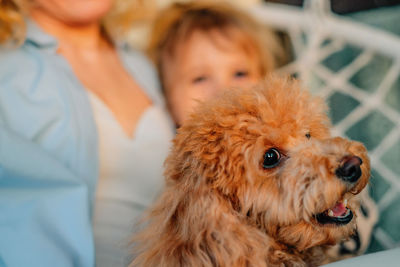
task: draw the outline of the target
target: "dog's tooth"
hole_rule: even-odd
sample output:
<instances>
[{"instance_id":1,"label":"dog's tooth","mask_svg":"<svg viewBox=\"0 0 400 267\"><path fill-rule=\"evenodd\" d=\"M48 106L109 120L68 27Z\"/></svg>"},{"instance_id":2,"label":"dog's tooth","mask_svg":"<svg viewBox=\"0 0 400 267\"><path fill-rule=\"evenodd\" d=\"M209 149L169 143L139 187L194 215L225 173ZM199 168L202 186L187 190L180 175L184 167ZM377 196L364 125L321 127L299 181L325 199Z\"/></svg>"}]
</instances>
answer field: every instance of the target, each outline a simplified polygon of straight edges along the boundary
<instances>
[{"instance_id":1,"label":"dog's tooth","mask_svg":"<svg viewBox=\"0 0 400 267\"><path fill-rule=\"evenodd\" d=\"M347 206L348 200L346 199L345 198L343 203L346 208Z\"/></svg>"},{"instance_id":2,"label":"dog's tooth","mask_svg":"<svg viewBox=\"0 0 400 267\"><path fill-rule=\"evenodd\" d=\"M330 209L329 208L328 215L332 217L334 216L334 215L333 211Z\"/></svg>"}]
</instances>

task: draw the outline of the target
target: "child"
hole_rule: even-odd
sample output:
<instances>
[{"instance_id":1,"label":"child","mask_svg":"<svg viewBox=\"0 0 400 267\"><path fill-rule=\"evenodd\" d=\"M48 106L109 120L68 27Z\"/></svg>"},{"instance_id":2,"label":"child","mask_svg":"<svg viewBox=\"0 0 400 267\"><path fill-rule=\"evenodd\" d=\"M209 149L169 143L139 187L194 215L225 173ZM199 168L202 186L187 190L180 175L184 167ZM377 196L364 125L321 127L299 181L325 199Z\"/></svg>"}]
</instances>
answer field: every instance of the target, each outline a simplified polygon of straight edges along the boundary
<instances>
[{"instance_id":1,"label":"child","mask_svg":"<svg viewBox=\"0 0 400 267\"><path fill-rule=\"evenodd\" d=\"M156 20L151 34L148 51L157 66L170 111L177 125L181 125L191 112L198 101L205 101L226 88L237 86L244 87L249 87L258 81L267 73L273 70L276 65L276 56L282 54L278 43L273 33L268 29L260 25L246 14L226 4L197 1L187 3L176 3L165 9Z\"/></svg>"}]
</instances>

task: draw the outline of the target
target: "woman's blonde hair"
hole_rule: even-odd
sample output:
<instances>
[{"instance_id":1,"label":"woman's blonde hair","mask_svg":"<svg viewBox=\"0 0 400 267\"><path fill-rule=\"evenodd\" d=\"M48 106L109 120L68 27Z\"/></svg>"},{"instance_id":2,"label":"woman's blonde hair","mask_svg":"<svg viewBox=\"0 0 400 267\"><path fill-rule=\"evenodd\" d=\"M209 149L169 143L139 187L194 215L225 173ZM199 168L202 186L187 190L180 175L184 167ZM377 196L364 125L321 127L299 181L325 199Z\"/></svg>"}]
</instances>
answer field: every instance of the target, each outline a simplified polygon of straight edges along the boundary
<instances>
[{"instance_id":1,"label":"woman's blonde hair","mask_svg":"<svg viewBox=\"0 0 400 267\"><path fill-rule=\"evenodd\" d=\"M282 58L283 52L275 34L268 28L261 25L248 14L233 7L227 3L211 1L192 1L190 2L173 4L161 11L154 21L153 28L151 32L147 49L148 54L155 64L159 72L162 83L163 81L163 62L166 56L173 56L178 45L190 37L191 33L198 31L210 32L215 30L233 40L236 44L241 45L245 48L250 46L257 54L257 58L260 62L260 72L263 75L273 70L277 65L277 60Z\"/></svg>"},{"instance_id":2,"label":"woman's blonde hair","mask_svg":"<svg viewBox=\"0 0 400 267\"><path fill-rule=\"evenodd\" d=\"M132 27L133 22L147 19L154 10L154 1L148 0L116 0L113 7L103 19L102 21L102 25L108 35L113 39L119 39ZM19 44L23 43L26 33L26 27L24 19L31 4L31 1L27 0L0 0L0 44L8 43Z\"/></svg>"}]
</instances>

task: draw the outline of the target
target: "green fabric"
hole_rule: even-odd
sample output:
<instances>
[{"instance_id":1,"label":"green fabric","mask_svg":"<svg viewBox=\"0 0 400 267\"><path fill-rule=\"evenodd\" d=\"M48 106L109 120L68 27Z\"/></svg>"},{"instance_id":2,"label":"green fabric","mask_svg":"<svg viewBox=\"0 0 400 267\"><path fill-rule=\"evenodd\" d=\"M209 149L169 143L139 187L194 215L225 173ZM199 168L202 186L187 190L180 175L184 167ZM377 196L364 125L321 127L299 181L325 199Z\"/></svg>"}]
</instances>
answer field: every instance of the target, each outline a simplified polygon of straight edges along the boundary
<instances>
[{"instance_id":1,"label":"green fabric","mask_svg":"<svg viewBox=\"0 0 400 267\"><path fill-rule=\"evenodd\" d=\"M396 35L400 36L400 28L399 26L400 22L400 18L399 14L400 10L400 5L396 5L398 6L393 6L376 9L349 14L346 16L356 21L361 22L380 29L390 32Z\"/></svg>"}]
</instances>

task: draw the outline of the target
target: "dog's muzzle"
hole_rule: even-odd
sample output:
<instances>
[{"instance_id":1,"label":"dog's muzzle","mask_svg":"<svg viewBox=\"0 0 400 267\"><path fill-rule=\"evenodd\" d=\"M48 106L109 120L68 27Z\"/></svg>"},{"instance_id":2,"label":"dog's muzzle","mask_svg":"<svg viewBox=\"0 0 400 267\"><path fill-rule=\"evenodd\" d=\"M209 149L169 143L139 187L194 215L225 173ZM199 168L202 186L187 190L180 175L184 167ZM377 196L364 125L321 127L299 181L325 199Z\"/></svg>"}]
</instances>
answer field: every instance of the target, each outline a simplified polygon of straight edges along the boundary
<instances>
[{"instance_id":1,"label":"dog's muzzle","mask_svg":"<svg viewBox=\"0 0 400 267\"><path fill-rule=\"evenodd\" d=\"M338 168L337 168L335 173L337 177L341 179L346 182L353 183L357 182L361 175L362 174L360 166L362 163L362 159L357 156L350 156L343 158Z\"/></svg>"},{"instance_id":2,"label":"dog's muzzle","mask_svg":"<svg viewBox=\"0 0 400 267\"><path fill-rule=\"evenodd\" d=\"M323 212L316 215L316 218L319 223L324 224L347 225L353 218L353 213L347 206L347 199L343 201L338 201L333 207ZM360 167L363 162L361 158L357 156L345 156L341 161L338 168L336 169L335 174L338 178L347 183L353 184L357 182L361 176L362 172Z\"/></svg>"}]
</instances>

